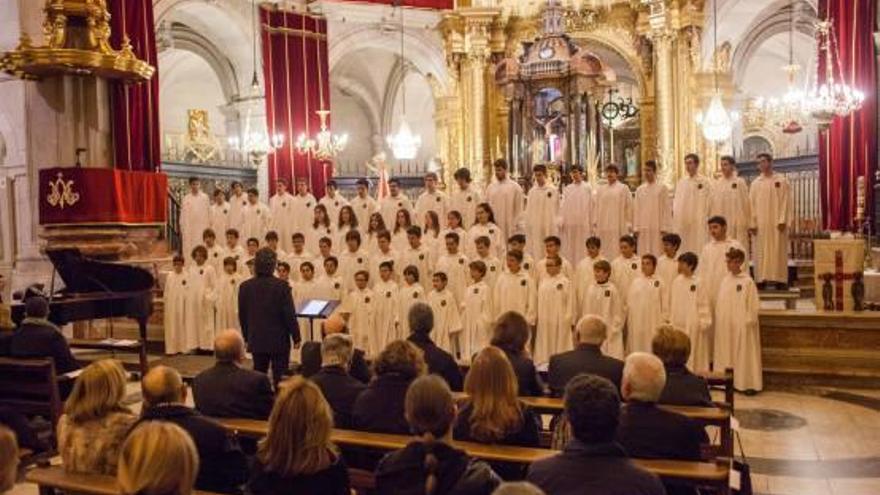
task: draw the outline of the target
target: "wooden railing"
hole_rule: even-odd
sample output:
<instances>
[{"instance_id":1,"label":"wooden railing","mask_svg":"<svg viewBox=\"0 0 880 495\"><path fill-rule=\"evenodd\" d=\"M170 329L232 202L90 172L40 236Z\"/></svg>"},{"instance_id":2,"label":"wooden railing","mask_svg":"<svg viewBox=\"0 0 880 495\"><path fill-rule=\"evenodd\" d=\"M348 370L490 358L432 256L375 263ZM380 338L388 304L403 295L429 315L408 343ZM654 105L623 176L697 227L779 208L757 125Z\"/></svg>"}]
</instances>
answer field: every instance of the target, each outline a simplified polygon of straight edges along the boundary
<instances>
[{"instance_id":1,"label":"wooden railing","mask_svg":"<svg viewBox=\"0 0 880 495\"><path fill-rule=\"evenodd\" d=\"M168 213L166 225L166 238L170 252L178 253L182 247L181 232L179 222L181 210L181 204L176 194L169 187L168 194Z\"/></svg>"}]
</instances>

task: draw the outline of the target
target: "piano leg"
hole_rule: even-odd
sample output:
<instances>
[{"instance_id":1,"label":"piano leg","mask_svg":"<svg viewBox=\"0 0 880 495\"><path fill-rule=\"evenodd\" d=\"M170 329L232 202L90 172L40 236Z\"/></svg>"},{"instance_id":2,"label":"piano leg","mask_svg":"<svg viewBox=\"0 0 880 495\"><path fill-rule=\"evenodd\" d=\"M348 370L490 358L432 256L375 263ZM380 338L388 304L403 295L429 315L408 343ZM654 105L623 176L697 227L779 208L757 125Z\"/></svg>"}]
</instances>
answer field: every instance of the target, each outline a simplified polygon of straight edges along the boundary
<instances>
[{"instance_id":1,"label":"piano leg","mask_svg":"<svg viewBox=\"0 0 880 495\"><path fill-rule=\"evenodd\" d=\"M145 376L148 370L147 349L146 351L147 343L147 318L139 318L138 323L140 344L139 355L139 360L141 375L141 380Z\"/></svg>"}]
</instances>

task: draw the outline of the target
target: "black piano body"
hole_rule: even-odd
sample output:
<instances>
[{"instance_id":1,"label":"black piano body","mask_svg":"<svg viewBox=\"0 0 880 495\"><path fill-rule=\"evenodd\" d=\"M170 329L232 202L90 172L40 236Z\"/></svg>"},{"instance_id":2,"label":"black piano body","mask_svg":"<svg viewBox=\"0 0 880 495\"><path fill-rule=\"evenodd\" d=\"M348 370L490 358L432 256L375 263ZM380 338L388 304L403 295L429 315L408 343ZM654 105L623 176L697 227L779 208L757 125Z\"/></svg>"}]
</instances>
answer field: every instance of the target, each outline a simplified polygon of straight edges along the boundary
<instances>
[{"instance_id":1,"label":"black piano body","mask_svg":"<svg viewBox=\"0 0 880 495\"><path fill-rule=\"evenodd\" d=\"M129 265L101 261L85 258L77 248L47 249L46 254L66 287L51 296L49 320L59 326L78 321L118 317L128 317L137 321L139 329L139 346L126 346L138 352L141 372L145 373L147 369L146 346L146 335L147 323L152 313L153 289L156 281L153 275L145 269ZM71 347L120 350L119 346L76 340L71 342ZM25 318L23 302L12 304L12 319L17 325Z\"/></svg>"}]
</instances>

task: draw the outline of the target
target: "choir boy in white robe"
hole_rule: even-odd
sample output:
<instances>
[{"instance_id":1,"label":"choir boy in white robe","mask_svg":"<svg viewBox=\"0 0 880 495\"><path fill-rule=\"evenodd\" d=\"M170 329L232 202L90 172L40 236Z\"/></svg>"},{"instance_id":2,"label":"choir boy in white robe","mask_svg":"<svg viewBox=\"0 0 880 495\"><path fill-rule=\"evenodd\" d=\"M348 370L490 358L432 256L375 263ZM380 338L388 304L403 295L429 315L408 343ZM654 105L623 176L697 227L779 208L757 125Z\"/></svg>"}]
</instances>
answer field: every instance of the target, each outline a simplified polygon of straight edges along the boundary
<instances>
[{"instance_id":1,"label":"choir boy in white robe","mask_svg":"<svg viewBox=\"0 0 880 495\"><path fill-rule=\"evenodd\" d=\"M179 221L183 253L191 253L194 247L201 244L202 235L205 229L209 228L211 216L211 204L207 195L201 191L200 180L194 176L188 179L189 187L189 192L183 196L181 203L181 209Z\"/></svg>"},{"instance_id":2,"label":"choir boy in white robe","mask_svg":"<svg viewBox=\"0 0 880 495\"><path fill-rule=\"evenodd\" d=\"M651 352L651 344L657 328L668 321L668 287L656 274L656 257L651 254L641 255L641 267L642 275L634 280L627 295L627 341L626 350L627 354L635 352Z\"/></svg>"},{"instance_id":3,"label":"choir boy in white robe","mask_svg":"<svg viewBox=\"0 0 880 495\"><path fill-rule=\"evenodd\" d=\"M411 201L400 189L400 181L396 178L392 178L388 181L389 195L381 200L379 204L379 211L382 215L385 225L388 226L394 225L397 212L402 209L407 210L412 216L413 208Z\"/></svg>"},{"instance_id":4,"label":"choir boy in white robe","mask_svg":"<svg viewBox=\"0 0 880 495\"><path fill-rule=\"evenodd\" d=\"M418 269L418 274L422 277L430 278L433 272L434 262L434 255L433 250L422 244L422 231L420 227L416 226L411 226L407 230L408 247L401 253L402 265L403 267L413 266ZM408 317L400 321L408 321ZM408 332L403 335L408 336Z\"/></svg>"},{"instance_id":5,"label":"choir boy in white robe","mask_svg":"<svg viewBox=\"0 0 880 495\"><path fill-rule=\"evenodd\" d=\"M601 260L605 260L601 253L601 240L595 236L590 236L585 240L586 252L586 256L577 264L573 281L575 282L575 312L577 317L580 318L586 315L582 306L587 290L595 283L594 268L595 263Z\"/></svg>"},{"instance_id":6,"label":"choir boy in white robe","mask_svg":"<svg viewBox=\"0 0 880 495\"><path fill-rule=\"evenodd\" d=\"M536 257L543 253L544 238L558 235L559 205L559 192L553 184L547 182L546 166L539 164L533 167L533 177L534 183L528 193L524 214L524 221L529 253Z\"/></svg>"},{"instance_id":7,"label":"choir boy in white robe","mask_svg":"<svg viewBox=\"0 0 880 495\"><path fill-rule=\"evenodd\" d=\"M614 256L614 248L621 237L628 234L631 230L633 203L632 195L628 186L618 181L619 171L617 165L611 164L605 167L607 184L598 186L594 202L593 229L594 235L600 238L604 256L609 257Z\"/></svg>"},{"instance_id":8,"label":"choir boy in white robe","mask_svg":"<svg viewBox=\"0 0 880 495\"><path fill-rule=\"evenodd\" d=\"M322 237L318 242L317 254L314 259L314 263L316 267L316 277L319 277L325 274L324 267L324 261L329 258L333 257L332 240L330 237Z\"/></svg>"},{"instance_id":9,"label":"choir boy in white robe","mask_svg":"<svg viewBox=\"0 0 880 495\"><path fill-rule=\"evenodd\" d=\"M321 288L315 278L315 267L313 263L307 261L299 265L299 281L292 285L293 291L292 295L296 307L300 307L307 300L321 299ZM321 324L323 320L310 320L307 318L299 318L298 323L299 327L305 334L303 338L305 340L314 341L321 338Z\"/></svg>"},{"instance_id":10,"label":"choir boy in white robe","mask_svg":"<svg viewBox=\"0 0 880 495\"><path fill-rule=\"evenodd\" d=\"M476 260L469 264L471 283L467 288L463 299L460 303L463 329L461 359L469 362L474 354L490 344L491 336L491 324L493 320L492 309L491 288L486 282L487 267L482 261Z\"/></svg>"},{"instance_id":11,"label":"choir boy in white robe","mask_svg":"<svg viewBox=\"0 0 880 495\"><path fill-rule=\"evenodd\" d=\"M237 181L233 181L231 185L231 191L229 197L229 207L228 226L237 229L241 232L244 224L244 211L248 203L247 196L241 183Z\"/></svg>"},{"instance_id":12,"label":"choir boy in white robe","mask_svg":"<svg viewBox=\"0 0 880 495\"><path fill-rule=\"evenodd\" d=\"M433 172L428 172L424 178L425 191L419 195L415 205L415 219L425 219L425 214L429 211L435 211L440 218L444 218L448 210L448 199L445 193L437 189L439 180L437 174Z\"/></svg>"},{"instance_id":13,"label":"choir boy in white robe","mask_svg":"<svg viewBox=\"0 0 880 495\"><path fill-rule=\"evenodd\" d=\"M715 309L714 369L719 371L731 367L735 369L734 378L734 389L750 394L763 390L761 344L758 313L760 304L757 288L751 277L741 269L746 257L742 250L735 249L728 252L726 257L729 273L723 280L719 289L718 298L724 304L718 304Z\"/></svg>"},{"instance_id":14,"label":"choir boy in white robe","mask_svg":"<svg viewBox=\"0 0 880 495\"><path fill-rule=\"evenodd\" d=\"M291 293L293 296L293 281L291 277L291 268L290 264L284 261L279 261L281 262L277 262L276 269L276 277L288 283L289 286L291 286ZM299 278L299 275L296 277Z\"/></svg>"},{"instance_id":15,"label":"choir boy in white robe","mask_svg":"<svg viewBox=\"0 0 880 495\"><path fill-rule=\"evenodd\" d=\"M403 252L409 247L408 234L408 230L412 225L412 221L410 213L406 210L399 210L397 213L394 226L391 232L392 236L391 238L392 248L399 253Z\"/></svg>"},{"instance_id":16,"label":"choir boy in white robe","mask_svg":"<svg viewBox=\"0 0 880 495\"><path fill-rule=\"evenodd\" d=\"M240 273L244 274L246 270L244 263L247 257L246 249L239 244L240 239L238 229L230 228L225 231L226 244L224 248L224 256L234 258Z\"/></svg>"},{"instance_id":17,"label":"choir boy in white robe","mask_svg":"<svg viewBox=\"0 0 880 495\"><path fill-rule=\"evenodd\" d=\"M515 234L508 239L507 248L507 252L516 251L522 254L521 267L524 271L526 271L533 280L537 281L537 266L533 258L529 253L525 252L526 238L524 234ZM507 264L505 264L505 271L507 268Z\"/></svg>"},{"instance_id":18,"label":"choir boy in white robe","mask_svg":"<svg viewBox=\"0 0 880 495\"><path fill-rule=\"evenodd\" d=\"M176 254L173 259L173 270L167 275L163 292L164 310L164 329L165 355L171 355L188 352L195 349L198 344L187 338L187 323L191 309L188 304L188 295L191 284L187 281L188 275L184 268L184 258Z\"/></svg>"},{"instance_id":19,"label":"choir boy in white robe","mask_svg":"<svg viewBox=\"0 0 880 495\"><path fill-rule=\"evenodd\" d=\"M744 250L737 240L731 239L727 236L727 222L723 217L711 217L708 222L711 239L703 248L699 257L700 262L697 274L706 287L711 309L714 315L718 289L722 280L728 273L726 258L726 254L732 249Z\"/></svg>"},{"instance_id":20,"label":"choir boy in white robe","mask_svg":"<svg viewBox=\"0 0 880 495\"><path fill-rule=\"evenodd\" d=\"M710 338L710 329L712 322L712 315L706 288L694 273L698 264L698 258L694 253L686 252L678 257L679 273L672 283L670 301L670 323L674 328L679 329L688 335L691 345L691 351L687 366L696 373L708 372L710 368L712 349Z\"/></svg>"},{"instance_id":21,"label":"choir boy in white robe","mask_svg":"<svg viewBox=\"0 0 880 495\"><path fill-rule=\"evenodd\" d=\"M509 311L515 311L524 317L530 326L534 326L537 318L537 289L535 281L522 266L523 255L522 251L509 251L506 255L506 270L500 274L494 286L492 295L493 309L493 317L496 318Z\"/></svg>"},{"instance_id":22,"label":"choir boy in white robe","mask_svg":"<svg viewBox=\"0 0 880 495\"><path fill-rule=\"evenodd\" d=\"M328 216L334 224L337 221L341 208L349 204L347 199L338 193L338 187L336 181L331 179L326 182L325 189L325 196L319 200L319 204L323 205L326 210Z\"/></svg>"},{"instance_id":23,"label":"choir boy in white robe","mask_svg":"<svg viewBox=\"0 0 880 495\"><path fill-rule=\"evenodd\" d=\"M225 250L221 246L216 243L216 235L213 229L208 228L203 233L202 237L203 241L202 245L206 247L208 259L207 263L213 267L216 275L222 273L223 262Z\"/></svg>"},{"instance_id":24,"label":"choir boy in white robe","mask_svg":"<svg viewBox=\"0 0 880 495\"><path fill-rule=\"evenodd\" d=\"M639 254L661 255L661 239L664 234L672 231L672 213L671 196L667 187L656 180L657 166L655 160L648 160L643 168L643 175L644 181L635 191L633 229L637 237Z\"/></svg>"},{"instance_id":25,"label":"choir boy in white robe","mask_svg":"<svg viewBox=\"0 0 880 495\"><path fill-rule=\"evenodd\" d=\"M583 168L577 165L570 167L570 175L572 182L563 189L560 207L560 236L562 240L563 256L576 266L585 256L581 247L587 238L592 235L594 208L594 200L592 188L589 183L583 180Z\"/></svg>"},{"instance_id":26,"label":"choir boy in white robe","mask_svg":"<svg viewBox=\"0 0 880 495\"><path fill-rule=\"evenodd\" d=\"M635 251L635 241L633 237L628 235L622 237L619 241L619 256L614 259L611 264L612 269L611 274L611 279L618 289L624 301L624 307L626 308L627 302L626 298L632 283L640 274L641 261Z\"/></svg>"},{"instance_id":27,"label":"choir boy in white robe","mask_svg":"<svg viewBox=\"0 0 880 495\"><path fill-rule=\"evenodd\" d=\"M498 159L493 164L495 176L495 180L488 185L485 192L485 199L490 205L495 215L496 222L501 229L505 237L509 237L520 231L525 198L524 193L520 185L508 177L508 168L506 160Z\"/></svg>"},{"instance_id":28,"label":"choir boy in white robe","mask_svg":"<svg viewBox=\"0 0 880 495\"><path fill-rule=\"evenodd\" d=\"M463 227L463 219L461 215L458 211L452 210L447 213L446 218L446 228L440 231L439 238L442 242L445 238L446 234L451 233L457 234L459 238L460 248L461 252L467 255L467 246L469 246L471 242L468 233ZM439 257L445 251L443 243L439 243L434 245L437 251L436 256Z\"/></svg>"},{"instance_id":29,"label":"choir boy in white robe","mask_svg":"<svg viewBox=\"0 0 880 495\"><path fill-rule=\"evenodd\" d=\"M305 249L305 238L303 234L299 233L294 233L292 236L292 251L286 255L286 260L291 268L292 280L299 281L299 268L301 264L307 261L312 262L315 256Z\"/></svg>"},{"instance_id":30,"label":"choir boy in white robe","mask_svg":"<svg viewBox=\"0 0 880 495\"><path fill-rule=\"evenodd\" d=\"M479 237L486 236L490 241L493 256L500 256L503 254L504 240L503 234L501 230L495 222L494 213L488 203L481 203L476 207L475 214L476 220L467 232L469 241L466 253L469 257L473 257L477 254L473 241Z\"/></svg>"},{"instance_id":31,"label":"choir boy in white robe","mask_svg":"<svg viewBox=\"0 0 880 495\"><path fill-rule=\"evenodd\" d=\"M549 273L546 269L546 263L549 258L559 257L561 261L561 270L563 275L570 280L574 274L574 270L571 263L566 259L561 256L561 239L556 236L548 236L543 241L542 246L544 250L544 257L538 261L535 267L537 275L537 281L539 282Z\"/></svg>"},{"instance_id":32,"label":"choir boy in white robe","mask_svg":"<svg viewBox=\"0 0 880 495\"><path fill-rule=\"evenodd\" d=\"M376 317L376 334L379 341L378 345L382 350L390 342L398 338L400 333L398 317L399 313L398 308L400 304L400 294L399 287L395 280L394 261L384 261L379 266L379 278L373 286L373 291L376 297L375 313Z\"/></svg>"},{"instance_id":33,"label":"choir boy in white robe","mask_svg":"<svg viewBox=\"0 0 880 495\"><path fill-rule=\"evenodd\" d=\"M243 210L243 222L240 231L245 239L253 238L262 239L266 232L270 231L271 219L271 214L268 207L259 201L259 193L256 188L250 188L247 193L248 203Z\"/></svg>"},{"instance_id":34,"label":"choir boy in white robe","mask_svg":"<svg viewBox=\"0 0 880 495\"><path fill-rule=\"evenodd\" d=\"M332 238L336 235L334 223L331 219L324 205L318 204L313 209L313 220L310 225L310 229L305 233L306 243L306 250L316 254L319 250L319 243L321 238Z\"/></svg>"},{"instance_id":35,"label":"choir boy in white robe","mask_svg":"<svg viewBox=\"0 0 880 495\"><path fill-rule=\"evenodd\" d=\"M736 174L736 162L732 156L722 156L720 160L721 177L715 180L712 186L712 191L709 204L709 216L722 216L728 221L728 236L739 241L743 247L748 248L749 242L749 228L751 213L749 187L745 180ZM748 260L748 249L746 252Z\"/></svg>"},{"instance_id":36,"label":"choir boy in white robe","mask_svg":"<svg viewBox=\"0 0 880 495\"><path fill-rule=\"evenodd\" d=\"M229 222L229 216L230 206L226 199L225 193L219 189L215 189L213 193L212 202L210 212L210 220L209 227L216 233L220 233L225 232L230 225Z\"/></svg>"},{"instance_id":37,"label":"choir boy in white robe","mask_svg":"<svg viewBox=\"0 0 880 495\"><path fill-rule=\"evenodd\" d=\"M700 160L697 154L687 154L685 158L686 175L680 179L676 187L673 203L673 229L682 239L682 251L698 252L707 240L706 220L708 216L709 206L709 197L711 193L711 184L708 178L699 173Z\"/></svg>"},{"instance_id":38,"label":"choir boy in white robe","mask_svg":"<svg viewBox=\"0 0 880 495\"><path fill-rule=\"evenodd\" d=\"M369 255L361 246L361 234L356 230L351 230L346 235L346 250L339 257L339 273L343 281L343 288L346 294L355 289L356 285L355 275L360 271L369 271Z\"/></svg>"},{"instance_id":39,"label":"choir boy in white robe","mask_svg":"<svg viewBox=\"0 0 880 495\"><path fill-rule=\"evenodd\" d=\"M501 260L492 254L490 237L482 236L473 241L476 247L476 255L473 261L480 261L486 266L486 272L482 280L491 288L494 287L498 277L503 270L503 266Z\"/></svg>"},{"instance_id":40,"label":"choir boy in white robe","mask_svg":"<svg viewBox=\"0 0 880 495\"><path fill-rule=\"evenodd\" d=\"M609 280L612 273L611 264L604 260L594 262L594 275L595 283L591 285L584 295L584 299L581 303L582 310L585 315L598 315L604 320L607 326L607 337L602 344L601 349L603 354L619 359L624 359L623 329L626 315L622 296L616 286Z\"/></svg>"},{"instance_id":41,"label":"choir boy in white robe","mask_svg":"<svg viewBox=\"0 0 880 495\"><path fill-rule=\"evenodd\" d=\"M378 240L377 236L379 232L387 231L386 225L381 213L377 212L371 215L368 224L367 223L366 236L364 243L365 249L372 255L378 251Z\"/></svg>"},{"instance_id":42,"label":"choir boy in white robe","mask_svg":"<svg viewBox=\"0 0 880 495\"><path fill-rule=\"evenodd\" d=\"M369 287L369 273L365 270L361 270L354 274L355 288L349 292L340 312L348 315L348 326L355 347L364 350L368 357L378 356L382 349L378 346L379 340L376 330L376 299L374 293Z\"/></svg>"},{"instance_id":43,"label":"choir boy in white robe","mask_svg":"<svg viewBox=\"0 0 880 495\"><path fill-rule=\"evenodd\" d=\"M679 273L678 249L681 243L681 239L677 234L671 233L663 234L662 242L663 248L663 254L657 258L657 275L665 284L667 288L671 288L673 281Z\"/></svg>"},{"instance_id":44,"label":"choir boy in white robe","mask_svg":"<svg viewBox=\"0 0 880 495\"><path fill-rule=\"evenodd\" d=\"M752 182L750 192L751 216L751 228L755 238L755 277L760 284L772 284L778 288L788 288L787 252L788 244L788 228L792 215L790 185L786 177L773 171L772 157L766 153L760 153L758 157L758 163L761 174Z\"/></svg>"},{"instance_id":45,"label":"choir boy in white robe","mask_svg":"<svg viewBox=\"0 0 880 495\"><path fill-rule=\"evenodd\" d=\"M239 272L237 260L234 257L228 256L223 260L223 270L217 284L216 323L216 331L221 331L227 329L235 329L240 331L240 322L238 316L238 298L239 288L244 279L243 275Z\"/></svg>"},{"instance_id":46,"label":"choir boy in white robe","mask_svg":"<svg viewBox=\"0 0 880 495\"><path fill-rule=\"evenodd\" d=\"M337 257L331 256L323 260L323 274L317 279L318 291L318 298L323 300L338 301L343 301L345 294L345 290L343 284L343 280L338 271L339 263Z\"/></svg>"},{"instance_id":47,"label":"choir boy in white robe","mask_svg":"<svg viewBox=\"0 0 880 495\"><path fill-rule=\"evenodd\" d=\"M257 251L259 250L260 244L259 239L251 237L246 240L246 250L244 259L245 263L254 259Z\"/></svg>"},{"instance_id":48,"label":"choir boy in white robe","mask_svg":"<svg viewBox=\"0 0 880 495\"><path fill-rule=\"evenodd\" d=\"M291 236L295 231L293 227L296 222L294 218L293 205L293 197L288 191L288 186L286 180L278 180L276 183L276 193L269 199L269 207L272 220L272 224L271 228L276 232L281 240L282 250L289 251L291 247Z\"/></svg>"},{"instance_id":49,"label":"choir boy in white robe","mask_svg":"<svg viewBox=\"0 0 880 495\"><path fill-rule=\"evenodd\" d=\"M457 185L451 193L447 207L449 211L459 211L463 218L463 226L468 229L475 221L475 207L482 202L482 196L477 186L472 184L470 170L466 168L460 168L454 172L454 179ZM418 221L423 221L420 217Z\"/></svg>"},{"instance_id":50,"label":"choir boy in white robe","mask_svg":"<svg viewBox=\"0 0 880 495\"><path fill-rule=\"evenodd\" d=\"M403 271L403 282L399 287L398 323L396 339L405 339L410 335L411 331L408 317L410 308L417 302L427 302L427 295L426 291L420 282L420 270L414 265L411 264L406 266Z\"/></svg>"},{"instance_id":51,"label":"choir boy in white robe","mask_svg":"<svg viewBox=\"0 0 880 495\"><path fill-rule=\"evenodd\" d=\"M450 292L456 297L456 301L462 301L469 278L469 260L465 255L460 253L460 239L457 233L451 232L444 236L446 248L446 252L438 258L435 267L435 272L444 272L447 279Z\"/></svg>"},{"instance_id":52,"label":"choir boy in white robe","mask_svg":"<svg viewBox=\"0 0 880 495\"><path fill-rule=\"evenodd\" d=\"M461 358L461 348L460 335L463 330L460 313L460 307L455 296L447 287L448 279L446 273L439 270L432 275L433 290L428 294L427 300L434 313L434 326L432 332L436 345L457 357Z\"/></svg>"},{"instance_id":53,"label":"choir boy in white robe","mask_svg":"<svg viewBox=\"0 0 880 495\"><path fill-rule=\"evenodd\" d=\"M335 230L336 232L336 238L334 243L337 248L337 252L343 252L345 245L345 239L348 232L353 230L358 232L359 228L358 218L352 205L345 205L340 208Z\"/></svg>"},{"instance_id":54,"label":"choir boy in white robe","mask_svg":"<svg viewBox=\"0 0 880 495\"><path fill-rule=\"evenodd\" d=\"M378 205L375 199L369 195L369 181L364 178L356 180L356 196L350 201L350 205L354 211L357 218L357 224L361 226L366 227L369 223L370 216L374 213L378 211Z\"/></svg>"},{"instance_id":55,"label":"choir boy in white robe","mask_svg":"<svg viewBox=\"0 0 880 495\"><path fill-rule=\"evenodd\" d=\"M276 259L283 260L288 256L288 253L280 247L280 239L276 231L270 231L266 233L264 238L265 246L271 250L276 254Z\"/></svg>"},{"instance_id":56,"label":"choir boy in white robe","mask_svg":"<svg viewBox=\"0 0 880 495\"><path fill-rule=\"evenodd\" d=\"M189 285L187 303L188 308L186 321L187 343L203 351L209 351L213 349L215 322L215 316L214 312L216 300L216 273L211 265L207 263L207 251L204 246L200 245L194 248L192 254L194 262L189 268L187 278Z\"/></svg>"},{"instance_id":57,"label":"choir boy in white robe","mask_svg":"<svg viewBox=\"0 0 880 495\"><path fill-rule=\"evenodd\" d=\"M370 263L371 279L377 284L381 279L381 267L384 262L392 262L392 279L396 281L398 277L393 265L398 261L399 254L391 247L391 234L387 231L380 231L377 235L378 250L370 258Z\"/></svg>"},{"instance_id":58,"label":"choir boy in white robe","mask_svg":"<svg viewBox=\"0 0 880 495\"><path fill-rule=\"evenodd\" d=\"M296 178L296 193L292 200L291 211L291 231L295 233L298 232L305 234L311 229L312 219L314 218L313 209L317 204L317 200L309 191L309 187L305 178Z\"/></svg>"},{"instance_id":59,"label":"choir boy in white robe","mask_svg":"<svg viewBox=\"0 0 880 495\"><path fill-rule=\"evenodd\" d=\"M545 268L547 273L539 283L537 298L540 302L537 308L537 324L533 360L538 365L549 362L551 356L572 349L571 333L573 321L573 313L575 290L569 278L562 273L562 259L556 256L546 258Z\"/></svg>"}]
</instances>

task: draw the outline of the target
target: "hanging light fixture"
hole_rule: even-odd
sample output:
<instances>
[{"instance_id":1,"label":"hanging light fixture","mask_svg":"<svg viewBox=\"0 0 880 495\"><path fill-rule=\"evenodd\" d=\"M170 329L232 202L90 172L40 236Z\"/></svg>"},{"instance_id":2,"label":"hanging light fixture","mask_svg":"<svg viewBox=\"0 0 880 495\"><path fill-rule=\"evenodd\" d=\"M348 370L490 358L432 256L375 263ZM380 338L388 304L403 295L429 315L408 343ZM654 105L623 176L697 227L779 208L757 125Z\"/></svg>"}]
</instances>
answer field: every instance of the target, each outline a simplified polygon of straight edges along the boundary
<instances>
[{"instance_id":1,"label":"hanging light fixture","mask_svg":"<svg viewBox=\"0 0 880 495\"><path fill-rule=\"evenodd\" d=\"M386 137L387 144L391 149L393 154L397 160L411 160L415 158L421 145L421 137L413 133L406 119L406 87L405 78L406 72L405 68L404 47L404 9L401 0L395 0L395 6L399 7L400 11L400 62L403 73L403 79L401 84L402 108L401 123L397 133Z\"/></svg>"},{"instance_id":2,"label":"hanging light fixture","mask_svg":"<svg viewBox=\"0 0 880 495\"><path fill-rule=\"evenodd\" d=\"M323 97L323 72L320 41L317 45L318 66L319 109L315 113L320 117L320 131L313 137L307 137L304 132L299 135L295 143L296 150L301 154L311 154L315 158L322 161L328 161L332 160L345 149L348 139L348 134L333 135L327 125L327 119L330 114L330 110L325 109Z\"/></svg>"},{"instance_id":3,"label":"hanging light fixture","mask_svg":"<svg viewBox=\"0 0 880 495\"><path fill-rule=\"evenodd\" d=\"M835 116L840 117L848 115L861 107L865 98L864 93L846 84L840 64L839 52L836 37L831 19L829 18L816 23L817 48L818 52L817 63L818 67L822 67L820 62L824 62L825 80L823 84L816 83L808 93L809 109L811 114L816 120L820 128L828 128ZM835 78L835 69L839 78Z\"/></svg>"},{"instance_id":4,"label":"hanging light fixture","mask_svg":"<svg viewBox=\"0 0 880 495\"><path fill-rule=\"evenodd\" d=\"M724 106L718 83L718 73L719 69L713 60L714 93L706 111L698 113L696 120L702 128L704 138L713 142L719 142L727 139L731 136L733 122L736 116L727 111ZM717 0L713 0L713 35L714 53L717 53L718 48L717 39Z\"/></svg>"}]
</instances>

